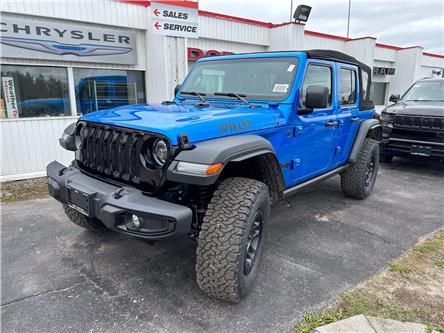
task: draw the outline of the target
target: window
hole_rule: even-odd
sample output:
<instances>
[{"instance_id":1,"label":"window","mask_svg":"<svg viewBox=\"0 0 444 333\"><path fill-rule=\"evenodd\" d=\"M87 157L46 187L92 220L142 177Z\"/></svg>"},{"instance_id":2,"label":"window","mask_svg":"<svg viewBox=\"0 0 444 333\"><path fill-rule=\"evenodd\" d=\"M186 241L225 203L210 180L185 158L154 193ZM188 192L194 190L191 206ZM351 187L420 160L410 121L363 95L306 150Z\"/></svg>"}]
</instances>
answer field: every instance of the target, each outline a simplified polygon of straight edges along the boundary
<instances>
[{"instance_id":1,"label":"window","mask_svg":"<svg viewBox=\"0 0 444 333\"><path fill-rule=\"evenodd\" d=\"M66 116L70 115L67 72L66 68L52 67L32 66L1 65L1 79L2 83L0 107L0 118L48 117L49 116Z\"/></svg>"},{"instance_id":2,"label":"window","mask_svg":"<svg viewBox=\"0 0 444 333\"><path fill-rule=\"evenodd\" d=\"M301 106L305 108L305 100L307 87L312 86L320 86L327 87L329 91L329 96L328 100L329 102L329 106L331 105L332 95L332 72L329 66L309 64L305 78L305 80L302 88L300 102L301 100Z\"/></svg>"},{"instance_id":3,"label":"window","mask_svg":"<svg viewBox=\"0 0 444 333\"><path fill-rule=\"evenodd\" d=\"M441 102L444 101L444 81L437 79L438 80L423 81L419 81L414 84L403 97L402 100L407 101L437 101Z\"/></svg>"},{"instance_id":4,"label":"window","mask_svg":"<svg viewBox=\"0 0 444 333\"><path fill-rule=\"evenodd\" d=\"M350 69L340 68L340 105L352 105L356 104L356 91L357 93L356 86L356 72Z\"/></svg>"},{"instance_id":5,"label":"window","mask_svg":"<svg viewBox=\"0 0 444 333\"><path fill-rule=\"evenodd\" d=\"M144 73L139 71L114 70L98 69L85 69L73 68L76 95L77 111L79 115L111 108L132 104L145 103Z\"/></svg>"},{"instance_id":6,"label":"window","mask_svg":"<svg viewBox=\"0 0 444 333\"><path fill-rule=\"evenodd\" d=\"M361 73L362 83L362 88L361 86L362 92L362 99L365 100L370 100L371 98L370 93L368 90L369 80L369 76L367 72L363 70L361 70L360 73Z\"/></svg>"},{"instance_id":7,"label":"window","mask_svg":"<svg viewBox=\"0 0 444 333\"><path fill-rule=\"evenodd\" d=\"M372 82L371 96L373 96L373 100L375 105L384 105L386 102L386 94L388 86L388 83L380 82Z\"/></svg>"},{"instance_id":8,"label":"window","mask_svg":"<svg viewBox=\"0 0 444 333\"><path fill-rule=\"evenodd\" d=\"M247 99L256 100L270 100L279 101L287 98L291 91L292 86L297 68L298 58L275 57L277 58L255 58L211 61L207 61L195 64L189 76L181 89L183 91L192 91L206 94L206 98L230 98L228 97L213 95L217 92L222 93L229 93L234 92L240 94L245 94ZM188 98L188 95L181 96Z\"/></svg>"}]
</instances>

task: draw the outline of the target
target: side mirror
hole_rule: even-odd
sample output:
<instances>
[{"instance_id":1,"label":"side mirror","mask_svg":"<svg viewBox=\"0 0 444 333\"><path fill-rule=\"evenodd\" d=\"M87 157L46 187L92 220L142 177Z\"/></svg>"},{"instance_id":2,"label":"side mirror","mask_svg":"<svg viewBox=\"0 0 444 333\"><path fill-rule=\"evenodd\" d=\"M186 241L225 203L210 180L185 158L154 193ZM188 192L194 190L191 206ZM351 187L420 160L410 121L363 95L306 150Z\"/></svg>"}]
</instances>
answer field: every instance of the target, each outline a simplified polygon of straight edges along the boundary
<instances>
[{"instance_id":1,"label":"side mirror","mask_svg":"<svg viewBox=\"0 0 444 333\"><path fill-rule=\"evenodd\" d=\"M309 86L306 91L305 102L306 108L298 110L298 114L303 115L311 113L314 109L319 108L325 108L328 106L329 90L327 87L314 85L315 86Z\"/></svg>"},{"instance_id":2,"label":"side mirror","mask_svg":"<svg viewBox=\"0 0 444 333\"><path fill-rule=\"evenodd\" d=\"M395 103L399 101L400 99L400 95L391 95L389 99L390 102L394 102Z\"/></svg>"},{"instance_id":3,"label":"side mirror","mask_svg":"<svg viewBox=\"0 0 444 333\"><path fill-rule=\"evenodd\" d=\"M180 84L176 85L176 86L174 90L174 96L176 96L179 91L181 87L181 85Z\"/></svg>"}]
</instances>

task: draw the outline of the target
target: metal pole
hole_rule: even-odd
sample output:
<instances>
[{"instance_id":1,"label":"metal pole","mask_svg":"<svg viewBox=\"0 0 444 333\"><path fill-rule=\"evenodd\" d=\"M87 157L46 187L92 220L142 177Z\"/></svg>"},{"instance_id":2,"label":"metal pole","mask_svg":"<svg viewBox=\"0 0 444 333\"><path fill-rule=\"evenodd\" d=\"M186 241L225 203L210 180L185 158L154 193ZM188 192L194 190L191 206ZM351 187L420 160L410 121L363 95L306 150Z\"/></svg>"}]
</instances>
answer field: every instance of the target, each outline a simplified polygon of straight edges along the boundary
<instances>
[{"instance_id":1,"label":"metal pole","mask_svg":"<svg viewBox=\"0 0 444 333\"><path fill-rule=\"evenodd\" d=\"M293 0L290 0L291 4L290 9L290 20L288 21L292 22L293 20Z\"/></svg>"},{"instance_id":2,"label":"metal pole","mask_svg":"<svg viewBox=\"0 0 444 333\"><path fill-rule=\"evenodd\" d=\"M347 29L347 38L349 38L350 23L351 9L351 0L349 0L348 13Z\"/></svg>"}]
</instances>

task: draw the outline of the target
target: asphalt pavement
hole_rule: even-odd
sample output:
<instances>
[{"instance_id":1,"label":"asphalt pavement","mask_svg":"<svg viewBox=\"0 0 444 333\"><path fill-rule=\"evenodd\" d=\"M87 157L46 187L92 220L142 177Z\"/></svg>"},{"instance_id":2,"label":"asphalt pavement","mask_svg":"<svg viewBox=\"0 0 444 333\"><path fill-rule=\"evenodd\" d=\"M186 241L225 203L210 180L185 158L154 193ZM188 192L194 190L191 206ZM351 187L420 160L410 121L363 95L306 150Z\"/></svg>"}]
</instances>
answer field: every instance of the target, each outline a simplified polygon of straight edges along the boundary
<instances>
[{"instance_id":1,"label":"asphalt pavement","mask_svg":"<svg viewBox=\"0 0 444 333\"><path fill-rule=\"evenodd\" d=\"M305 313L319 310L340 293L352 287L385 267L390 260L397 257L415 244L418 238L444 226L444 165L396 159L392 164L381 166L374 192L367 200L359 201L345 198L341 192L338 176L290 198L274 207L267 241L265 258L256 284L251 294L239 304L233 305L209 298L199 290L195 280L195 244L188 240L160 242L152 246L140 241L110 232L104 234L90 233L70 223L63 213L61 205L51 198L3 205L1 209L1 315L3 332L139 332L143 331L158 332L275 332L290 331Z\"/></svg>"}]
</instances>

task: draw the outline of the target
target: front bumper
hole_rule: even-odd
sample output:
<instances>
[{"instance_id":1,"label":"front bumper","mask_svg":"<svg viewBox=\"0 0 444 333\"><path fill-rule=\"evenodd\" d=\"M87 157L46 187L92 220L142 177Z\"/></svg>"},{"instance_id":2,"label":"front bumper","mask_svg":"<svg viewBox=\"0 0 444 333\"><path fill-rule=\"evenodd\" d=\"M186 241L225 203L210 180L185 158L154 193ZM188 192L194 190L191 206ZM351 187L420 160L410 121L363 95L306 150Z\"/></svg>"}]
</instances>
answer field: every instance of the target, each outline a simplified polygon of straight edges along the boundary
<instances>
[{"instance_id":1,"label":"front bumper","mask_svg":"<svg viewBox=\"0 0 444 333\"><path fill-rule=\"evenodd\" d=\"M383 140L380 145L381 153L389 155L404 156L422 156L440 158L444 158L444 143L425 141L410 139L394 138L390 137ZM415 147L424 147L424 151L428 152L425 154L415 152Z\"/></svg>"},{"instance_id":2,"label":"front bumper","mask_svg":"<svg viewBox=\"0 0 444 333\"><path fill-rule=\"evenodd\" d=\"M129 235L148 240L156 240L184 236L190 232L192 220L192 212L190 208L154 198L143 195L141 191L129 186L115 186L86 175L74 166L66 167L54 160L47 166L48 186L50 195L60 202L68 205L89 217L98 219L109 229ZM141 224L137 229L132 220L133 213L140 218Z\"/></svg>"}]
</instances>

